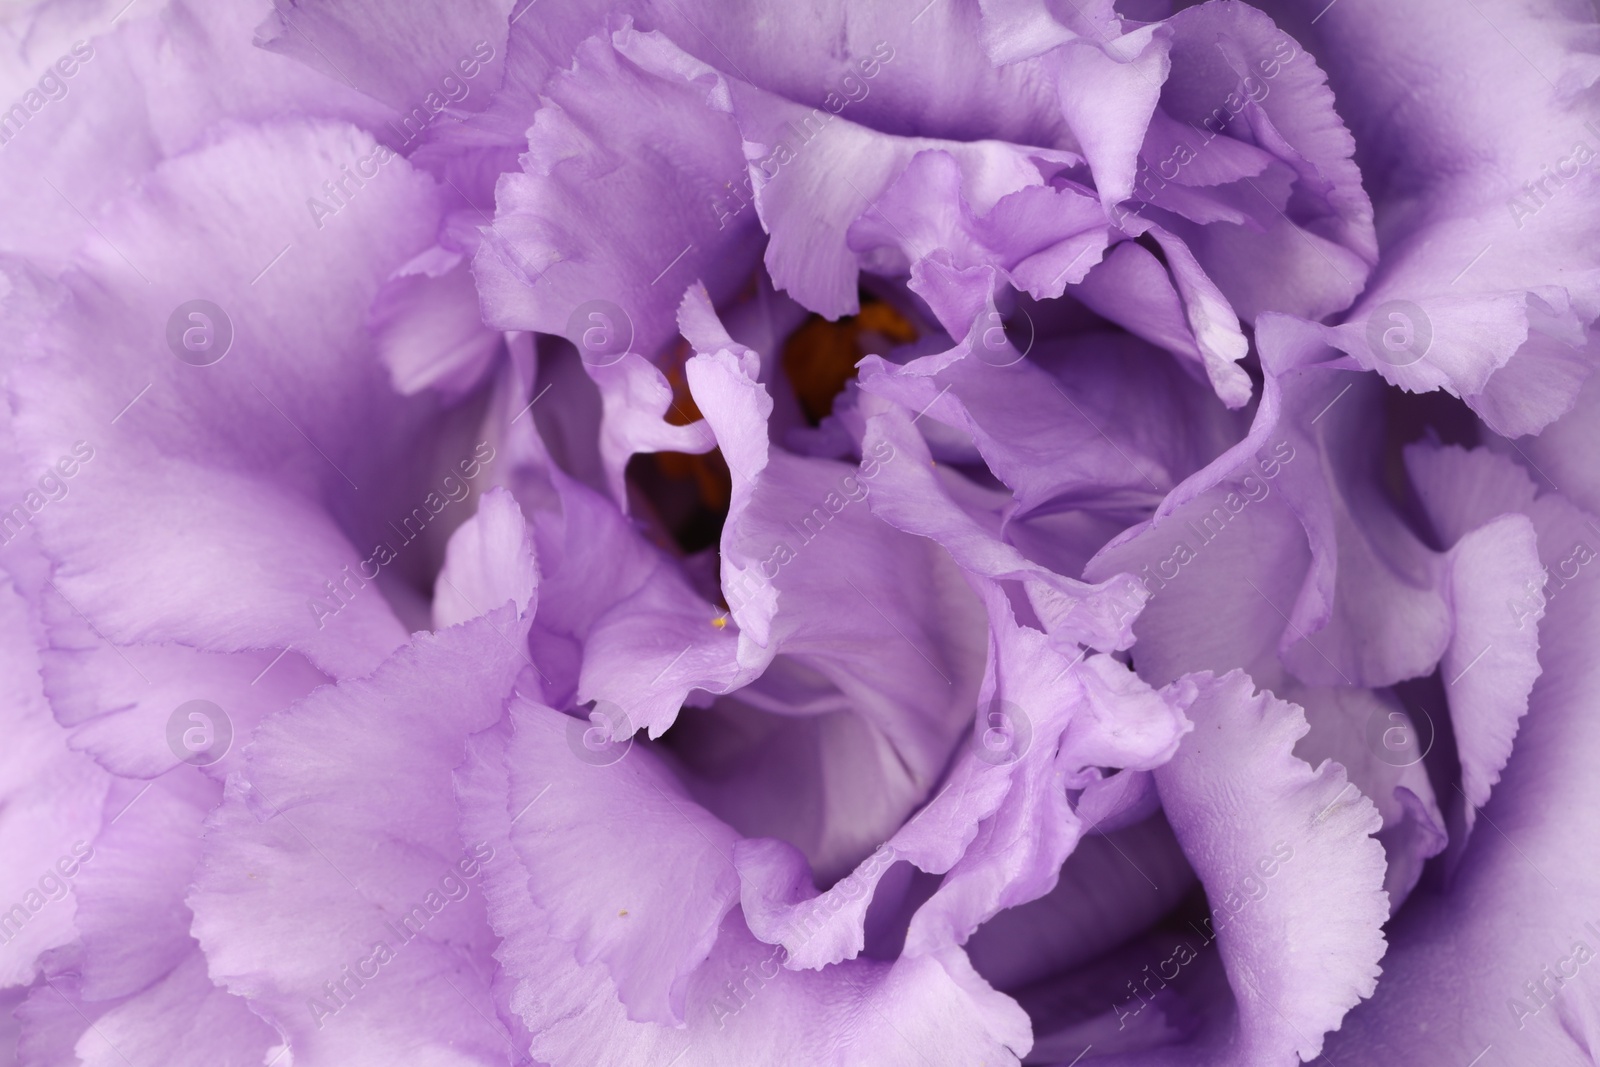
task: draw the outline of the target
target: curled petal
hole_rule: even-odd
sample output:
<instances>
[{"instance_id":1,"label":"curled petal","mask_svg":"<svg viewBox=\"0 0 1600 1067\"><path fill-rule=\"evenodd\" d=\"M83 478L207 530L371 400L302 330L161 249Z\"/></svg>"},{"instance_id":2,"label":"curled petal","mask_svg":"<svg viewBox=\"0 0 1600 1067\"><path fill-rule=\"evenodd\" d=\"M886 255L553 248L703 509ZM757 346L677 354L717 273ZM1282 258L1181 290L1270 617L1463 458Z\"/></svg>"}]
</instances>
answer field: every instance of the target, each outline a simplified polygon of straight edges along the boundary
<instances>
[{"instance_id":1,"label":"curled petal","mask_svg":"<svg viewBox=\"0 0 1600 1067\"><path fill-rule=\"evenodd\" d=\"M1293 743L1308 729L1298 708L1255 690L1248 676L1236 671L1223 677L1197 676L1199 695L1189 712L1196 726L1172 761L1154 771L1164 808L1212 903L1212 926L1237 1009L1230 1023L1211 1022L1182 1062L1283 1062L1292 1054L1310 1060L1321 1052L1325 1032L1337 1028L1348 1009L1373 993L1385 944L1381 928L1388 915L1382 847L1370 837L1381 821L1371 803L1350 786L1341 767L1327 762L1314 769L1292 756ZM1181 1062L1169 1055L1151 1054L1129 1062Z\"/></svg>"}]
</instances>

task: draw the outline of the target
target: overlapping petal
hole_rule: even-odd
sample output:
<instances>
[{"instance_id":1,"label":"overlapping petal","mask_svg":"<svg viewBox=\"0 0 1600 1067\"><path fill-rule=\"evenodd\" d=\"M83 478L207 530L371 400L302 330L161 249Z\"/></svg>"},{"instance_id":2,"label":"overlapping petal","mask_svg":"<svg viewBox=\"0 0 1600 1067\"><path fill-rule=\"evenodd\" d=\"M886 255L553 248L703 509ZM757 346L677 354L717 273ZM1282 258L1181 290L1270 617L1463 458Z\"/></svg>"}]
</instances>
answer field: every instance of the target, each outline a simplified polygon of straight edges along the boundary
<instances>
[{"instance_id":1,"label":"overlapping petal","mask_svg":"<svg viewBox=\"0 0 1600 1067\"><path fill-rule=\"evenodd\" d=\"M327 0L202 11L175 0L116 12L45 5L3 18L0 179L18 218L0 244L6 430L0 443L0 635L15 743L0 790L0 834L16 857L0 907L0 973L23 1064L886 1064L1419 1062L1587 1062L1599 1048L1585 823L1595 538L1590 330L1600 311L1589 209L1600 32L1583 6L1490 0L1466 11L1343 0L1324 11L1237 3L845 2L734 9L711 0L477 0L449 9Z\"/></svg>"},{"instance_id":2,"label":"overlapping petal","mask_svg":"<svg viewBox=\"0 0 1600 1067\"><path fill-rule=\"evenodd\" d=\"M257 732L244 770L207 822L206 854L189 901L211 974L286 1037L303 1063L384 1064L406 1056L456 1063L504 1063L506 1040L492 1019L487 963L494 944L476 887L497 856L493 843L459 838L454 810L436 799L450 794L453 769L464 759L467 736L496 722L526 660L499 630L525 636L528 621L503 608L440 633L417 635L368 678L331 687L271 719Z\"/></svg>"}]
</instances>

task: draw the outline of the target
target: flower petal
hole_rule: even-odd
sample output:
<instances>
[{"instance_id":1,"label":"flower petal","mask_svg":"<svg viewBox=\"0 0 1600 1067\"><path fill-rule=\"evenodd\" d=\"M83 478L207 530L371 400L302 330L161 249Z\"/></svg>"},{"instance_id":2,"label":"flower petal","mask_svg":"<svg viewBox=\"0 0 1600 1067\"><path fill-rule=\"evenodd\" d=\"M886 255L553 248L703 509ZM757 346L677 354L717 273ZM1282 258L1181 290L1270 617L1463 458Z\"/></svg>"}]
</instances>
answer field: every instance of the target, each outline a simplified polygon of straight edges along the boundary
<instances>
[{"instance_id":1,"label":"flower petal","mask_svg":"<svg viewBox=\"0 0 1600 1067\"><path fill-rule=\"evenodd\" d=\"M601 961L580 965L568 944L550 934L547 915L526 893L527 868L517 859L485 869L493 923L503 939L498 952L510 983L509 1002L533 1036L532 1053L545 1062L668 1062L692 1048L696 1063L711 1067L745 1067L769 1054L773 1047L802 1051L808 1063L837 1067L866 1062L894 1067L917 1067L930 1057L951 1056L963 1063L1014 1063L1030 1042L1026 1017L1010 1000L992 992L958 953L897 963L853 959L823 972L784 969L782 951L753 939L736 913L725 918L709 959L693 974L684 999L690 1011L686 1029L630 1020ZM462 779L469 836L483 837L500 852L513 853L507 834L514 816L505 803L509 781L503 739L488 733L474 742L476 755Z\"/></svg>"},{"instance_id":2,"label":"flower petal","mask_svg":"<svg viewBox=\"0 0 1600 1067\"><path fill-rule=\"evenodd\" d=\"M1063 45L1051 55L1063 112L1080 143L1094 175L1096 187L1108 208L1129 198L1132 192L1139 151L1171 68L1169 53L1172 41L1171 30L1157 23L1134 30L1109 42L1087 38Z\"/></svg>"},{"instance_id":3,"label":"flower petal","mask_svg":"<svg viewBox=\"0 0 1600 1067\"><path fill-rule=\"evenodd\" d=\"M422 3L399 5L363 0L301 0L290 12L276 5L255 32L258 46L296 59L329 78L351 85L404 113L421 112L417 121L432 119L457 99L453 94L462 85L461 76L480 79L492 88L499 80L513 0L471 0L441 13Z\"/></svg>"},{"instance_id":4,"label":"flower petal","mask_svg":"<svg viewBox=\"0 0 1600 1067\"><path fill-rule=\"evenodd\" d=\"M1589 206L1593 171L1585 167L1600 145L1592 126L1597 114L1592 95L1580 91L1600 74L1592 49L1592 22L1588 13L1528 0L1490 0L1468 19L1423 4L1393 12L1365 1L1332 8L1310 28L1313 51L1324 59L1340 102L1363 149L1369 185L1378 191L1378 225L1383 234L1384 275L1364 295L1338 345L1358 361L1409 391L1443 389L1462 398L1497 431L1509 435L1535 433L1566 411L1595 363L1578 330L1600 315L1599 216ZM1473 56L1474 77L1462 79L1439 69L1412 68L1404 78L1376 72L1399 70L1404 41L1432 40L1451 55ZM1545 364L1538 371L1513 373L1505 386L1488 385L1518 361ZM1517 121L1527 107L1546 117L1540 124Z\"/></svg>"},{"instance_id":5,"label":"flower petal","mask_svg":"<svg viewBox=\"0 0 1600 1067\"><path fill-rule=\"evenodd\" d=\"M1533 524L1525 515L1499 513L1508 496L1531 503L1533 485L1512 462L1488 452L1413 446L1406 451L1407 466L1442 540L1451 541L1449 595L1456 625L1440 667L1447 694L1461 772L1468 831L1509 758L1519 722L1528 709L1528 696L1539 674L1539 625L1547 602L1542 590L1546 580ZM1469 522L1482 524L1463 533L1462 526Z\"/></svg>"},{"instance_id":6,"label":"flower petal","mask_svg":"<svg viewBox=\"0 0 1600 1067\"><path fill-rule=\"evenodd\" d=\"M1051 649L1038 631L1016 625L1003 593L993 587L988 597L993 628L994 673L981 696L976 758L987 762L1016 761L1003 802L978 826L978 835L909 924L905 952L913 956L964 943L982 923L1006 908L1037 899L1054 889L1062 864L1078 843L1084 828L1068 801L1067 790L1089 784L1084 772L1092 766L1148 770L1170 760L1191 725L1182 710L1194 696L1193 688L1180 682L1171 692L1157 693L1124 666L1101 654L1078 663ZM995 734L1002 740L999 749L983 747Z\"/></svg>"},{"instance_id":7,"label":"flower petal","mask_svg":"<svg viewBox=\"0 0 1600 1067\"><path fill-rule=\"evenodd\" d=\"M372 590L320 615L313 606L327 584L361 563L352 541L384 536L384 520L417 504L426 492L413 475L394 477L396 462L436 443L424 424L432 404L396 398L371 353L364 315L384 276L429 242L438 211L433 183L396 160L386 180L361 191L321 234L297 190L312 188L340 162L372 152L373 141L349 127L296 121L259 129L237 128L197 151L166 162L98 224L112 245L138 255L148 286L114 253L88 244L60 285L66 303L11 381L20 449L30 467L53 465L62 455L62 426L83 426L81 487L36 518L42 546L58 565L54 580L66 598L114 643L177 642L219 652L294 646L333 675L368 670L405 636L382 595ZM175 344L223 345L220 361L201 367L175 357L165 339L171 328ZM145 547L135 556L101 535L108 528ZM233 609L240 596L254 606L248 613ZM185 312L200 293L211 304Z\"/></svg>"},{"instance_id":8,"label":"flower petal","mask_svg":"<svg viewBox=\"0 0 1600 1067\"><path fill-rule=\"evenodd\" d=\"M0 987L26 985L34 979L40 955L73 939L73 905L65 900L48 900L40 886L41 877L59 880L63 870L75 869L99 830L109 777L86 757L67 748L64 731L54 722L39 687L38 662L27 604L9 578L0 587L0 667L9 697L4 704L9 738L0 765L0 780L6 784L0 798L0 847L8 858L0 878L0 900L4 901L3 927L4 949L0 954Z\"/></svg>"},{"instance_id":9,"label":"flower petal","mask_svg":"<svg viewBox=\"0 0 1600 1067\"><path fill-rule=\"evenodd\" d=\"M737 834L689 798L662 759L642 745L589 754L571 740L583 732L580 721L537 705L516 704L511 712L516 730L507 753L512 767L510 803L519 810L509 836L528 871L528 892L549 918L552 933L575 946L580 963L603 962L631 1019L677 1026L684 1021L689 978L709 956L724 918L738 901L738 882L730 853ZM660 880L672 871L672 891Z\"/></svg>"},{"instance_id":10,"label":"flower petal","mask_svg":"<svg viewBox=\"0 0 1600 1067\"><path fill-rule=\"evenodd\" d=\"M485 977L493 942L473 883L497 857L492 845L460 840L453 804L442 804L469 734L494 724L525 661L514 648L527 629L504 608L440 633L418 635L368 678L328 687L261 725L242 773L231 779L226 799L208 820L205 859L188 901L195 914L193 931L206 953L211 974L276 1027L305 1064L377 1065L434 1056L481 1064L504 1062L504 1038L484 1013L493 1009Z\"/></svg>"},{"instance_id":11,"label":"flower petal","mask_svg":"<svg viewBox=\"0 0 1600 1067\"><path fill-rule=\"evenodd\" d=\"M162 1063L178 1067L208 1067L217 1063L268 1061L280 1044L276 1031L251 1012L244 1000L211 983L204 955L190 943L181 963L147 989L107 1009L83 1032L74 1050L82 1067L125 1067L129 1064Z\"/></svg>"},{"instance_id":12,"label":"flower petal","mask_svg":"<svg viewBox=\"0 0 1600 1067\"><path fill-rule=\"evenodd\" d=\"M523 171L502 176L497 188L495 221L476 255L473 268L487 322L502 330L533 330L563 336L577 347L606 404L601 450L613 496L624 500L622 472L634 452L664 450L700 452L710 447L701 427L673 425L664 420L673 402L669 385L655 363L675 338L677 305L689 281L701 278L717 298L729 297L755 264L760 236L752 213L736 221L723 206L725 184L743 175L738 133L731 119L716 105L726 92L695 77L699 65L664 41L629 28L583 42L574 67L552 79L533 118ZM606 227L588 226L582 219L610 217Z\"/></svg>"},{"instance_id":13,"label":"flower petal","mask_svg":"<svg viewBox=\"0 0 1600 1067\"><path fill-rule=\"evenodd\" d=\"M766 444L765 420L772 402L755 378L759 365L754 353L723 350L694 356L687 369L691 388L734 474L733 500L721 542L722 588L739 629L739 665L765 668L780 651L788 654L834 683L892 744L900 767L884 769L902 816L926 794L972 709L981 670L982 609L937 545L901 532L876 518L863 503L871 482L886 464L904 461L890 449L865 457L857 469L832 461L796 456ZM826 551L810 546L820 539L849 548Z\"/></svg>"},{"instance_id":14,"label":"flower petal","mask_svg":"<svg viewBox=\"0 0 1600 1067\"><path fill-rule=\"evenodd\" d=\"M1293 743L1308 729L1300 710L1254 688L1247 674L1234 672L1222 677L1198 676L1199 697L1188 711L1196 726L1173 759L1154 774L1172 828L1208 890L1215 934L1235 1000L1237 1019L1214 1025L1189 1054L1206 1063L1284 1062L1292 1053L1309 1060L1321 1052L1324 1032L1337 1028L1346 1011L1373 992L1385 945L1381 928L1389 912L1382 886L1385 867L1381 846L1369 838L1381 821L1371 803L1351 789L1340 766L1326 762L1315 769L1292 756ZM1158 1055L1142 1058L1151 1064L1172 1059Z\"/></svg>"},{"instance_id":15,"label":"flower petal","mask_svg":"<svg viewBox=\"0 0 1600 1067\"><path fill-rule=\"evenodd\" d=\"M1591 713L1599 677L1594 649L1600 638L1600 603L1589 570L1568 571L1574 578L1550 581L1539 636L1540 675L1517 733L1516 744L1481 818L1493 828L1475 832L1446 891L1428 896L1427 907L1407 907L1394 922L1378 995L1351 1013L1326 1050L1336 1062L1468 1063L1488 1049L1513 1061L1576 1064L1592 1059L1591 995L1584 961L1594 958L1598 871L1585 858L1593 849L1591 823L1563 815L1600 801L1600 786L1589 756L1600 742L1600 724ZM1556 574L1576 545L1593 546L1595 518L1554 493L1543 494L1528 508L1525 481L1496 476L1490 463L1474 459L1478 497L1487 512L1526 508L1538 532L1541 557ZM1486 490L1497 484L1510 490L1494 502Z\"/></svg>"},{"instance_id":16,"label":"flower petal","mask_svg":"<svg viewBox=\"0 0 1600 1067\"><path fill-rule=\"evenodd\" d=\"M530 614L536 602L538 576L532 536L517 502L507 490L496 486L480 498L477 513L453 533L448 544L432 605L437 630L481 616L511 602L517 615Z\"/></svg>"},{"instance_id":17,"label":"flower petal","mask_svg":"<svg viewBox=\"0 0 1600 1067\"><path fill-rule=\"evenodd\" d=\"M1081 643L1106 651L1127 647L1131 643L1130 580L1119 576L1092 587L1032 562L1000 538L997 517L985 516L993 525L982 522L953 499L953 490L960 492L960 475L936 465L903 409L890 407L869 416L862 446L864 454L891 450L902 462L883 464L868 497L873 513L899 529L935 540L968 572L985 578L1018 580L1056 647L1074 650Z\"/></svg>"},{"instance_id":18,"label":"flower petal","mask_svg":"<svg viewBox=\"0 0 1600 1067\"><path fill-rule=\"evenodd\" d=\"M478 295L464 255L436 246L401 267L378 294L370 315L381 358L390 371L396 391L407 396L435 387L448 396L458 397L470 391L482 379L504 342L499 334L485 327L480 316Z\"/></svg>"}]
</instances>

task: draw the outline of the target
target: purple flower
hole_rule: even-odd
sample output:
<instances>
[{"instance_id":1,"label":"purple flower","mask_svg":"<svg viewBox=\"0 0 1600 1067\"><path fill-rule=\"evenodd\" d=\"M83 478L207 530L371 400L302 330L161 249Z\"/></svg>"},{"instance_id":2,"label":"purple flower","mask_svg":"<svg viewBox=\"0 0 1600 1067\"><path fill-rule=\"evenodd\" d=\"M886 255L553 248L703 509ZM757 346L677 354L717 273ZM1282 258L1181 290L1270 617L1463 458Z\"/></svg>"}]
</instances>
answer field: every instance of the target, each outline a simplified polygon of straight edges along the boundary
<instances>
[{"instance_id":1,"label":"purple flower","mask_svg":"<svg viewBox=\"0 0 1600 1067\"><path fill-rule=\"evenodd\" d=\"M1551 4L1272 4L1006 0L809 4L320 1L240 6L32 4L5 17L0 106L0 305L8 418L0 467L0 648L8 744L0 765L0 984L20 1065L246 1065L1166 1065L1591 1063L1600 1048L1600 881L1587 857L1600 615L1600 477L1590 328L1600 314L1595 12Z\"/></svg>"}]
</instances>

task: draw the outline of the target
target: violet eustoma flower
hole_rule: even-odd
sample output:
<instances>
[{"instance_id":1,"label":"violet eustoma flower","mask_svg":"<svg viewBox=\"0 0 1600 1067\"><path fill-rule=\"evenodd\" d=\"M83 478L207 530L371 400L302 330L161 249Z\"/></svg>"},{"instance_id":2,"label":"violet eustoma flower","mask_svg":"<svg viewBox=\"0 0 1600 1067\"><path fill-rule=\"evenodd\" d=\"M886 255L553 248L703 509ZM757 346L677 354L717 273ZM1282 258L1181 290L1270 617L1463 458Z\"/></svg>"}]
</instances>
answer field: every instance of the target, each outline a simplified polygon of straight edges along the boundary
<instances>
[{"instance_id":1,"label":"violet eustoma flower","mask_svg":"<svg viewBox=\"0 0 1600 1067\"><path fill-rule=\"evenodd\" d=\"M0 647L6 743L0 762L0 995L21 1066L572 1067L1593 1064L1600 1046L1600 881L1591 816L1600 804L1600 441L1591 328L1600 312L1600 32L1591 6L1524 0L1293 3L989 0L787 2L114 2L17 5L0 21L0 310L6 416L0 484Z\"/></svg>"}]
</instances>

